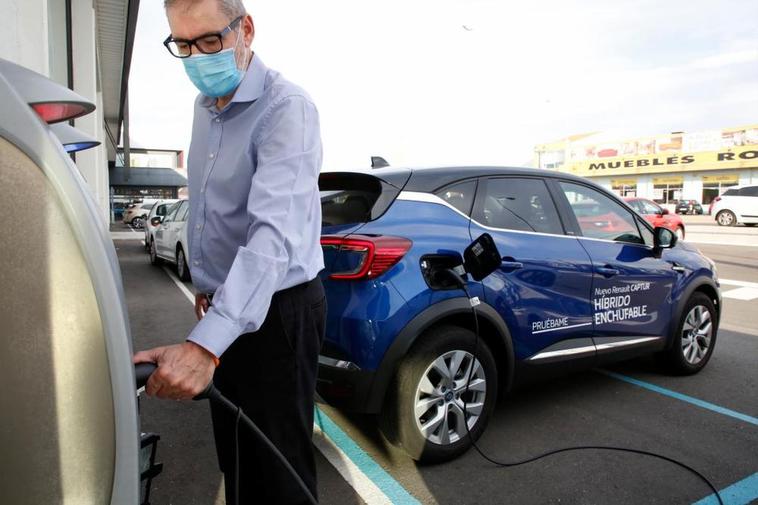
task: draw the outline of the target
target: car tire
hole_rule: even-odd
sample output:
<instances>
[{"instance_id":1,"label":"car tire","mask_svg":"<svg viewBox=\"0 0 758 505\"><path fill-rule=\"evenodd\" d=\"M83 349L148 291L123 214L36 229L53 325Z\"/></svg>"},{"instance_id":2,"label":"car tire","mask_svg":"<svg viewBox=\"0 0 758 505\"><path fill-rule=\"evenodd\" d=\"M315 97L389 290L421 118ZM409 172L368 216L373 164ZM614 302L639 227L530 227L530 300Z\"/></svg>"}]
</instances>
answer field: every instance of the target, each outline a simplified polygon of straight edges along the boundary
<instances>
[{"instance_id":1,"label":"car tire","mask_svg":"<svg viewBox=\"0 0 758 505\"><path fill-rule=\"evenodd\" d=\"M684 240L685 238L685 232L683 227L682 226L678 226L675 231L678 240Z\"/></svg>"},{"instance_id":2,"label":"car tire","mask_svg":"<svg viewBox=\"0 0 758 505\"><path fill-rule=\"evenodd\" d=\"M190 280L190 275L189 268L186 262L186 257L182 247L180 245L177 250L176 257L176 264L177 274L180 280L185 282Z\"/></svg>"},{"instance_id":3,"label":"car tire","mask_svg":"<svg viewBox=\"0 0 758 505\"><path fill-rule=\"evenodd\" d=\"M483 433L496 403L498 380L496 363L487 345L481 339L475 351L475 334L467 329L448 325L435 327L424 332L408 354L400 364L388 398L388 415L382 417L382 430L387 438L400 447L412 458L422 463L436 463L451 460L468 450L472 444L464 423L468 424L471 435L475 441ZM473 383L477 387L465 393L469 368L475 353ZM468 417L464 419L463 404L464 400ZM448 378L441 374L441 370L447 372ZM422 431L425 426L429 426L426 434Z\"/></svg>"},{"instance_id":4,"label":"car tire","mask_svg":"<svg viewBox=\"0 0 758 505\"><path fill-rule=\"evenodd\" d=\"M717 223L721 226L734 226L736 223L736 217L734 213L728 210L722 210L717 214L716 219Z\"/></svg>"},{"instance_id":5,"label":"car tire","mask_svg":"<svg viewBox=\"0 0 758 505\"><path fill-rule=\"evenodd\" d=\"M150 261L152 265L156 266L160 266L164 261L159 257L158 257L156 248L155 239L150 241L149 251Z\"/></svg>"},{"instance_id":6,"label":"car tire","mask_svg":"<svg viewBox=\"0 0 758 505\"><path fill-rule=\"evenodd\" d=\"M143 225L143 218L140 216L136 216L138 217L133 218L130 223L132 227L136 228L141 229Z\"/></svg>"},{"instance_id":7,"label":"car tire","mask_svg":"<svg viewBox=\"0 0 758 505\"><path fill-rule=\"evenodd\" d=\"M659 355L668 372L678 375L689 375L697 373L704 368L712 355L716 343L718 327L715 306L708 296L701 292L696 292L689 299L682 312L672 339L671 347Z\"/></svg>"}]
</instances>

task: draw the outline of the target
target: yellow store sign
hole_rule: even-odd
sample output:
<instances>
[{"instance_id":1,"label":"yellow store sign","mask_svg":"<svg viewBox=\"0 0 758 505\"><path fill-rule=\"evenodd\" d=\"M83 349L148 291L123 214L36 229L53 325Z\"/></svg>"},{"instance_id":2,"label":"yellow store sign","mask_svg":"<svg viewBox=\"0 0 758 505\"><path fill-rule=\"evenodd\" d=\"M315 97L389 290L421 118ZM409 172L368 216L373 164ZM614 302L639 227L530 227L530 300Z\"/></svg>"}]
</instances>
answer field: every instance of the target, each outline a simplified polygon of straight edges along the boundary
<instances>
[{"instance_id":1,"label":"yellow store sign","mask_svg":"<svg viewBox=\"0 0 758 505\"><path fill-rule=\"evenodd\" d=\"M604 176L636 175L654 173L686 172L708 170L758 168L758 145L749 145L713 151L672 153L625 157L594 158L587 160L567 162L561 170L567 172L587 177Z\"/></svg>"}]
</instances>

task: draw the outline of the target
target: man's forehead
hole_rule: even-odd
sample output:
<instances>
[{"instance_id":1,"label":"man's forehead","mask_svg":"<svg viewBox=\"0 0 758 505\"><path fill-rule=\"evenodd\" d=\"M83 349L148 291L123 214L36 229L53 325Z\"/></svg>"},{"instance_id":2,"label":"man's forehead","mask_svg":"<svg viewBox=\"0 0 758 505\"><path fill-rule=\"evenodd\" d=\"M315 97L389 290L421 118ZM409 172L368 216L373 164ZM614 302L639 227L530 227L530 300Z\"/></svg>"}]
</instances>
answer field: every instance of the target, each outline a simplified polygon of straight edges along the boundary
<instances>
[{"instance_id":1,"label":"man's forehead","mask_svg":"<svg viewBox=\"0 0 758 505\"><path fill-rule=\"evenodd\" d=\"M230 23L219 7L219 2L215 0L179 0L172 5L166 10L172 36L179 38L192 38L221 30Z\"/></svg>"}]
</instances>

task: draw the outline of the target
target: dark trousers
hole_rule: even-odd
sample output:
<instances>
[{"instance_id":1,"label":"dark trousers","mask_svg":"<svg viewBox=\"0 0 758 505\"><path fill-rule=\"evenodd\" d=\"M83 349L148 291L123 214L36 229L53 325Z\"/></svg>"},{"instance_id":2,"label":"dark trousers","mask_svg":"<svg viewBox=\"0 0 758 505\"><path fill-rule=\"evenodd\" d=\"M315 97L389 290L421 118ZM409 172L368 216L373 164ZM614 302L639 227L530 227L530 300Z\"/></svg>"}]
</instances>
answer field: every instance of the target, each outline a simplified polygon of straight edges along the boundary
<instances>
[{"instance_id":1,"label":"dark trousers","mask_svg":"<svg viewBox=\"0 0 758 505\"><path fill-rule=\"evenodd\" d=\"M264 323L258 331L241 335L223 355L214 376L214 385L228 398L242 409L285 456L315 496L317 492L315 463L312 442L314 399L318 355L324 336L326 304L322 283L318 277L312 281L277 292L272 298L271 305ZM235 502L235 415L211 403L211 412L219 464L225 478L226 504L307 504L306 498L291 476L264 445L254 438L249 429L242 423L239 428L239 499Z\"/></svg>"}]
</instances>

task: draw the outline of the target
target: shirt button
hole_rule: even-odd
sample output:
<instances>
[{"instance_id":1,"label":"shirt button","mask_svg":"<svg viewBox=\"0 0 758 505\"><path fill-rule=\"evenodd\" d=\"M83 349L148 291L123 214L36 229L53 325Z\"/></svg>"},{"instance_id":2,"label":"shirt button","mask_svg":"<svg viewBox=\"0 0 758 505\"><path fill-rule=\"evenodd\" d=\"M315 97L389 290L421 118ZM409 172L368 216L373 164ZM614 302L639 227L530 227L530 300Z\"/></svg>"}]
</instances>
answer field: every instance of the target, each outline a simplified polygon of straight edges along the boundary
<instances>
[{"instance_id":1,"label":"shirt button","mask_svg":"<svg viewBox=\"0 0 758 505\"><path fill-rule=\"evenodd\" d=\"M201 263L197 260L196 260L193 262L195 266L197 266Z\"/></svg>"},{"instance_id":2,"label":"shirt button","mask_svg":"<svg viewBox=\"0 0 758 505\"><path fill-rule=\"evenodd\" d=\"M218 118L216 118L215 121L216 123L220 123L222 121Z\"/></svg>"},{"instance_id":3,"label":"shirt button","mask_svg":"<svg viewBox=\"0 0 758 505\"><path fill-rule=\"evenodd\" d=\"M197 224L196 227L197 230L200 230L201 229L201 225L199 224Z\"/></svg>"},{"instance_id":4,"label":"shirt button","mask_svg":"<svg viewBox=\"0 0 758 505\"><path fill-rule=\"evenodd\" d=\"M214 158L214 153L210 153L212 154L209 154L209 158L212 159Z\"/></svg>"}]
</instances>

